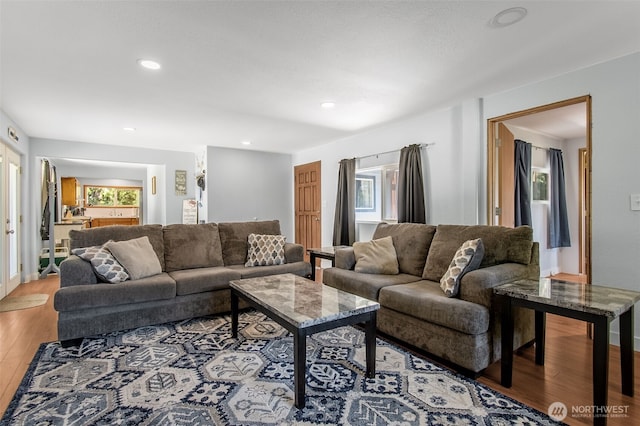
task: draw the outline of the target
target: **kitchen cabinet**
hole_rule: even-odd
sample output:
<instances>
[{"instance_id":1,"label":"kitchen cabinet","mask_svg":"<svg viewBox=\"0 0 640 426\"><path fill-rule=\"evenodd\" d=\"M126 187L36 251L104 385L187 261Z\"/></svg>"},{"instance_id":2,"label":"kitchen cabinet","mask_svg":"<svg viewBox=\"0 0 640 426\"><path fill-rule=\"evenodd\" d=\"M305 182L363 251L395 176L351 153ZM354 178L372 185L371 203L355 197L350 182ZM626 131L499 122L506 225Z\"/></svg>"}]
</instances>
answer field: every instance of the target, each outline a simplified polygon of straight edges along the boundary
<instances>
[{"instance_id":1,"label":"kitchen cabinet","mask_svg":"<svg viewBox=\"0 0 640 426\"><path fill-rule=\"evenodd\" d=\"M81 193L81 189L79 183L75 177L61 177L61 200L63 205L70 206L75 206L80 205Z\"/></svg>"},{"instance_id":2,"label":"kitchen cabinet","mask_svg":"<svg viewBox=\"0 0 640 426\"><path fill-rule=\"evenodd\" d=\"M115 225L139 225L139 218L135 217L103 217L101 218L93 218L91 222L91 228L97 227Z\"/></svg>"}]
</instances>

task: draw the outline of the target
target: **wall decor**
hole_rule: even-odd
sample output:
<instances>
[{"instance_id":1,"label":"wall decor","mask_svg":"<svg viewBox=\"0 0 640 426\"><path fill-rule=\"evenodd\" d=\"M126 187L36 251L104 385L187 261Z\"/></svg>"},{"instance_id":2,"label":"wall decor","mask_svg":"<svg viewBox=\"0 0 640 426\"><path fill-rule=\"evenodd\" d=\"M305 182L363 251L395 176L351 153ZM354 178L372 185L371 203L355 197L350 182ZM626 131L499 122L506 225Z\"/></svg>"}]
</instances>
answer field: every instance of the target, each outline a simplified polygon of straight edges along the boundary
<instances>
[{"instance_id":1,"label":"wall decor","mask_svg":"<svg viewBox=\"0 0 640 426\"><path fill-rule=\"evenodd\" d=\"M187 170L175 170L175 195L187 195Z\"/></svg>"},{"instance_id":2,"label":"wall decor","mask_svg":"<svg viewBox=\"0 0 640 426\"><path fill-rule=\"evenodd\" d=\"M156 194L157 186L156 188L157 182L156 176L153 176L151 180L151 192L154 196Z\"/></svg>"},{"instance_id":3,"label":"wall decor","mask_svg":"<svg viewBox=\"0 0 640 426\"><path fill-rule=\"evenodd\" d=\"M17 143L18 141L19 143L19 137L17 132L13 127L9 126L7 130L8 135L10 139Z\"/></svg>"}]
</instances>

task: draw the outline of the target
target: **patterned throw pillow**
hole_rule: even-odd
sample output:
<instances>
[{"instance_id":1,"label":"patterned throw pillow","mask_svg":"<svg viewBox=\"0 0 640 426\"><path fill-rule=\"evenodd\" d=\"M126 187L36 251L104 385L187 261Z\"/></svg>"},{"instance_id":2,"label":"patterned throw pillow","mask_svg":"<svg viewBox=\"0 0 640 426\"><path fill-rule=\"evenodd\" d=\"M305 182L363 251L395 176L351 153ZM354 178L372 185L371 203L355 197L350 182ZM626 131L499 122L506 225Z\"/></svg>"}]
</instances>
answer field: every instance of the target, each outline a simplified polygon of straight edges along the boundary
<instances>
[{"instance_id":1,"label":"patterned throw pillow","mask_svg":"<svg viewBox=\"0 0 640 426\"><path fill-rule=\"evenodd\" d=\"M477 269L481 263L484 255L484 246L481 238L465 241L455 254L446 272L440 281L440 286L447 297L454 297L458 295L461 280L464 274L470 271Z\"/></svg>"},{"instance_id":2,"label":"patterned throw pillow","mask_svg":"<svg viewBox=\"0 0 640 426\"><path fill-rule=\"evenodd\" d=\"M245 264L246 267L286 264L284 249L286 237L281 235L272 235L248 234L248 249L247 260Z\"/></svg>"},{"instance_id":3,"label":"patterned throw pillow","mask_svg":"<svg viewBox=\"0 0 640 426\"><path fill-rule=\"evenodd\" d=\"M113 283L117 283L125 281L129 279L129 275L125 269L113 256L110 251L102 246L92 246L92 247L72 249L72 254L76 255L86 261L90 262L97 276L106 282Z\"/></svg>"}]
</instances>

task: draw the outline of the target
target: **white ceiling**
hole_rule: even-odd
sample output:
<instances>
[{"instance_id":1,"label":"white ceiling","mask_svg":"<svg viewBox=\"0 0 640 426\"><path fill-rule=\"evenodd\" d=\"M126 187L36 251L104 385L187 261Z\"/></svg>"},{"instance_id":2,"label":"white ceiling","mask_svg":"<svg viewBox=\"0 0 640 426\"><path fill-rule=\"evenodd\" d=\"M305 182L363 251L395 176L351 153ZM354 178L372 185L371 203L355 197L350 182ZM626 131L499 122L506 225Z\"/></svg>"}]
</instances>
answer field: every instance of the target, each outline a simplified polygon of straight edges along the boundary
<instances>
[{"instance_id":1,"label":"white ceiling","mask_svg":"<svg viewBox=\"0 0 640 426\"><path fill-rule=\"evenodd\" d=\"M35 137L179 150L195 150L204 145L244 148L240 141L251 140L250 149L280 152L294 152L430 109L449 106L461 100L483 96L640 51L640 1L408 1L404 2L318 1L83 1L0 1L0 108L30 136ZM501 10L515 6L527 8L528 14L520 23L497 29L487 24ZM160 71L142 70L135 61L140 58L151 58L163 64ZM337 102L331 111L319 107L325 99ZM125 126L136 127L136 132L122 131Z\"/></svg>"}]
</instances>

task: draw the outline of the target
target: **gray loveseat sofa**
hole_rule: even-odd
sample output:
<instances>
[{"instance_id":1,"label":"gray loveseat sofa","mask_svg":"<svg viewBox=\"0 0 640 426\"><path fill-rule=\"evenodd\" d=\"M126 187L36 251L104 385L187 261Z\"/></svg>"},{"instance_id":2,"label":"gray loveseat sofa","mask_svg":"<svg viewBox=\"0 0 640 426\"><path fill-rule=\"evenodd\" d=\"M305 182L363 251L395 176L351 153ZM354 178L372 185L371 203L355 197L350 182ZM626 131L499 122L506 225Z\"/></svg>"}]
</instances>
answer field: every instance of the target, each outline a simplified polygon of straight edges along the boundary
<instances>
[{"instance_id":1,"label":"gray loveseat sofa","mask_svg":"<svg viewBox=\"0 0 640 426\"><path fill-rule=\"evenodd\" d=\"M73 254L60 265L60 288L54 295L54 307L58 313L58 339L67 345L80 338L120 330L230 311L230 295L229 280L285 273L307 276L311 271L310 263L304 261L303 245L286 243L284 249L286 263L266 266L246 266L249 234L280 235L279 221L264 221L187 225L180 224L168 225L111 226L70 231L71 249L100 246L110 241L124 241L147 236L163 271L155 275L114 284L101 282L90 263Z\"/></svg>"},{"instance_id":2,"label":"gray loveseat sofa","mask_svg":"<svg viewBox=\"0 0 640 426\"><path fill-rule=\"evenodd\" d=\"M399 274L381 275L357 272L353 269L356 263L353 247L336 250L335 267L323 271L323 283L379 302L381 306L377 316L377 328L382 332L454 364L464 373L475 375L500 358L501 346L499 314L493 302L492 287L523 278L539 279L539 264L538 243L532 241L532 229L528 227L510 228L495 226L484 226L404 224L382 224L377 227L373 240L391 236L397 255ZM447 297L440 287L440 282L456 252L466 240L481 238L484 246L484 256L479 268L462 275L458 297ZM533 311L522 309L515 312L514 349L534 340Z\"/></svg>"}]
</instances>

